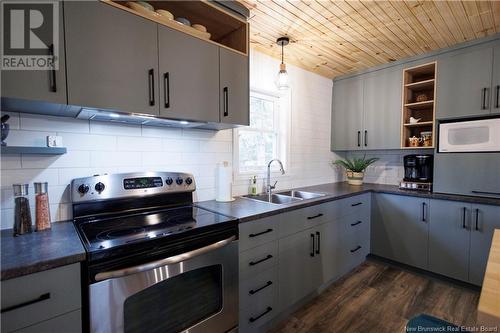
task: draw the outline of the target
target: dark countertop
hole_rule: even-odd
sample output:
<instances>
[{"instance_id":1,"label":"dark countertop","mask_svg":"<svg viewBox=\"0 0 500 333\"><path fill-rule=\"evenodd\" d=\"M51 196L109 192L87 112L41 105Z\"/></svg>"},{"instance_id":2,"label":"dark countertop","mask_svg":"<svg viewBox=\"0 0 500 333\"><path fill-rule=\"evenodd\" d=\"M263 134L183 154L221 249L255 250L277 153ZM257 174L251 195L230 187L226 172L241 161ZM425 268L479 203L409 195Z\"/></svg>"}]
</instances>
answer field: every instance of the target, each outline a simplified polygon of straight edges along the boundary
<instances>
[{"instance_id":1,"label":"dark countertop","mask_svg":"<svg viewBox=\"0 0 500 333\"><path fill-rule=\"evenodd\" d=\"M23 235L13 238L11 229L1 231L1 281L54 268L79 262L84 261L86 257L85 250L74 227L72 222L57 222L52 224L52 229Z\"/></svg>"},{"instance_id":2,"label":"dark countertop","mask_svg":"<svg viewBox=\"0 0 500 333\"><path fill-rule=\"evenodd\" d=\"M241 223L246 222L281 213L322 203L340 199L368 192L383 193L402 195L435 199L449 200L482 204L500 205L500 199L495 198L468 196L449 194L412 191L399 189L397 185L367 184L359 186L348 185L346 181L339 183L330 183L294 189L326 194L323 197L286 204L279 205L251 200L238 197L235 201L226 203L218 202L214 200L195 203L197 206L225 215L238 218ZM282 191L279 190L274 193Z\"/></svg>"}]
</instances>

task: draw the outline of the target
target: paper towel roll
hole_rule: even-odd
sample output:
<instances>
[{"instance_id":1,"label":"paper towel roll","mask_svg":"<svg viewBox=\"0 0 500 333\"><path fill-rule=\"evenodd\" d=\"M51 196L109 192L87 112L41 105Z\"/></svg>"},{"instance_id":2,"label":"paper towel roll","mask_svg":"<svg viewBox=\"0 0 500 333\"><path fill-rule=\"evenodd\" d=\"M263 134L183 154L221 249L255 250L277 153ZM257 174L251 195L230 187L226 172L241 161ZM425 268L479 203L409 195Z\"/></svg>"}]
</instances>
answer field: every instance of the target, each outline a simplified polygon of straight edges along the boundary
<instances>
[{"instance_id":1,"label":"paper towel roll","mask_svg":"<svg viewBox=\"0 0 500 333\"><path fill-rule=\"evenodd\" d=\"M221 202L229 202L235 200L232 196L232 169L227 161L223 161L225 162L218 164L217 168L216 187L216 201Z\"/></svg>"}]
</instances>

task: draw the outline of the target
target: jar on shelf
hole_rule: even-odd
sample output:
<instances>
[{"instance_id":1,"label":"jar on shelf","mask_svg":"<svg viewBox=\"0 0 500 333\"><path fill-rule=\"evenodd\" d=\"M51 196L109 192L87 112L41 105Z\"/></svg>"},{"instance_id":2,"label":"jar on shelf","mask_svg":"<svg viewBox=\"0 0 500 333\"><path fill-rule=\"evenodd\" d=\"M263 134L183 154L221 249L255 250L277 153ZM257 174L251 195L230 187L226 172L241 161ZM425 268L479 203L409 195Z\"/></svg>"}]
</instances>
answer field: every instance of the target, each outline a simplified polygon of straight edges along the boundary
<instances>
[{"instance_id":1,"label":"jar on shelf","mask_svg":"<svg viewBox=\"0 0 500 333\"><path fill-rule=\"evenodd\" d=\"M52 228L51 227L50 210L48 192L48 182L34 182L35 194L35 219L36 231L40 231Z\"/></svg>"},{"instance_id":2,"label":"jar on shelf","mask_svg":"<svg viewBox=\"0 0 500 333\"><path fill-rule=\"evenodd\" d=\"M426 131L420 133L421 137L421 141L423 142L423 146L426 147L431 147L432 145L432 131Z\"/></svg>"},{"instance_id":3,"label":"jar on shelf","mask_svg":"<svg viewBox=\"0 0 500 333\"><path fill-rule=\"evenodd\" d=\"M13 187L15 207L14 215L14 219L13 232L14 236L18 236L23 234L32 232L32 221L29 201L28 194L29 184L14 184Z\"/></svg>"}]
</instances>

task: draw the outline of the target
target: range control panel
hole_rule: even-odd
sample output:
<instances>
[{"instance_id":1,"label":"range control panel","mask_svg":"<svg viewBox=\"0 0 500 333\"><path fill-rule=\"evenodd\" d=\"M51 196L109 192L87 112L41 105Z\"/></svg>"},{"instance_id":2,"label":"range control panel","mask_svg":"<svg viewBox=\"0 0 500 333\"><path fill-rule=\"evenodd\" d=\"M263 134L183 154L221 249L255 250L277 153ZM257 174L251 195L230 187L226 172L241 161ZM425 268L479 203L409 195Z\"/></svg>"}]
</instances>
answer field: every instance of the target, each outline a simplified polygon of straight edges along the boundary
<instances>
[{"instance_id":1,"label":"range control panel","mask_svg":"<svg viewBox=\"0 0 500 333\"><path fill-rule=\"evenodd\" d=\"M71 187L72 203L109 199L115 199L128 197L153 195L162 193L183 192L192 192L196 189L193 175L188 173L166 172L146 172L142 173L105 174L71 180Z\"/></svg>"}]
</instances>

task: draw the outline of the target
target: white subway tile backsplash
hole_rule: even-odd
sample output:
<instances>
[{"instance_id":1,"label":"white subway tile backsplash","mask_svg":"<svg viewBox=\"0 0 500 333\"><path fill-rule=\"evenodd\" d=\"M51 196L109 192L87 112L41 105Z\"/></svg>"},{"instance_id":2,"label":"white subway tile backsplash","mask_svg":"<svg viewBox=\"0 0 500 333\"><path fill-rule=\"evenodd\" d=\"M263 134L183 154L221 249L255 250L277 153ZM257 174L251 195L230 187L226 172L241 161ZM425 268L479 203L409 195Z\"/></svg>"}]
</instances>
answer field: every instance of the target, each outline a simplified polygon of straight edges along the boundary
<instances>
[{"instance_id":1,"label":"white subway tile backsplash","mask_svg":"<svg viewBox=\"0 0 500 333\"><path fill-rule=\"evenodd\" d=\"M90 167L90 151L69 151L65 154L61 155L23 155L21 161L23 168L75 168Z\"/></svg>"},{"instance_id":2,"label":"white subway tile backsplash","mask_svg":"<svg viewBox=\"0 0 500 333\"><path fill-rule=\"evenodd\" d=\"M137 152L144 151L161 151L162 147L162 140L159 138L137 137L117 137L116 140L117 147L117 151L133 151Z\"/></svg>"},{"instance_id":3,"label":"white subway tile backsplash","mask_svg":"<svg viewBox=\"0 0 500 333\"><path fill-rule=\"evenodd\" d=\"M6 140L5 140L8 146L28 146L43 147L47 147L47 136L52 135L56 135L56 132L36 131L15 130L11 130Z\"/></svg>"},{"instance_id":4,"label":"white subway tile backsplash","mask_svg":"<svg viewBox=\"0 0 500 333\"><path fill-rule=\"evenodd\" d=\"M142 152L113 152L91 151L90 154L90 167L107 167L136 166L141 166L142 162L141 163Z\"/></svg>"},{"instance_id":5,"label":"white subway tile backsplash","mask_svg":"<svg viewBox=\"0 0 500 333\"><path fill-rule=\"evenodd\" d=\"M79 134L71 133L63 133L61 135L63 139L63 145L69 150L77 150L100 151L112 151L116 150L116 145L117 139L115 136L103 135Z\"/></svg>"},{"instance_id":6,"label":"white subway tile backsplash","mask_svg":"<svg viewBox=\"0 0 500 333\"><path fill-rule=\"evenodd\" d=\"M58 169L13 169L9 170L2 170L1 175L1 188L11 188L13 184L23 184L27 183L31 184L34 182L47 182L50 184L58 184Z\"/></svg>"},{"instance_id":7,"label":"white subway tile backsplash","mask_svg":"<svg viewBox=\"0 0 500 333\"><path fill-rule=\"evenodd\" d=\"M182 140L170 138L167 138L162 140L163 151L168 152L179 152L177 153L186 152L198 152L200 149L200 141L188 139L182 139Z\"/></svg>"},{"instance_id":8,"label":"white subway tile backsplash","mask_svg":"<svg viewBox=\"0 0 500 333\"><path fill-rule=\"evenodd\" d=\"M178 128L160 127L143 126L142 129L142 136L145 137L150 137L171 138L178 138L182 136L182 129Z\"/></svg>"},{"instance_id":9,"label":"white subway tile backsplash","mask_svg":"<svg viewBox=\"0 0 500 333\"><path fill-rule=\"evenodd\" d=\"M19 154L15 154L11 155L3 155L0 160L1 164L1 170L12 169L16 169L21 168L21 155Z\"/></svg>"},{"instance_id":10,"label":"white subway tile backsplash","mask_svg":"<svg viewBox=\"0 0 500 333\"><path fill-rule=\"evenodd\" d=\"M90 133L95 134L111 135L124 136L141 136L142 131L140 126L121 123L104 122L94 121L90 121Z\"/></svg>"}]
</instances>

